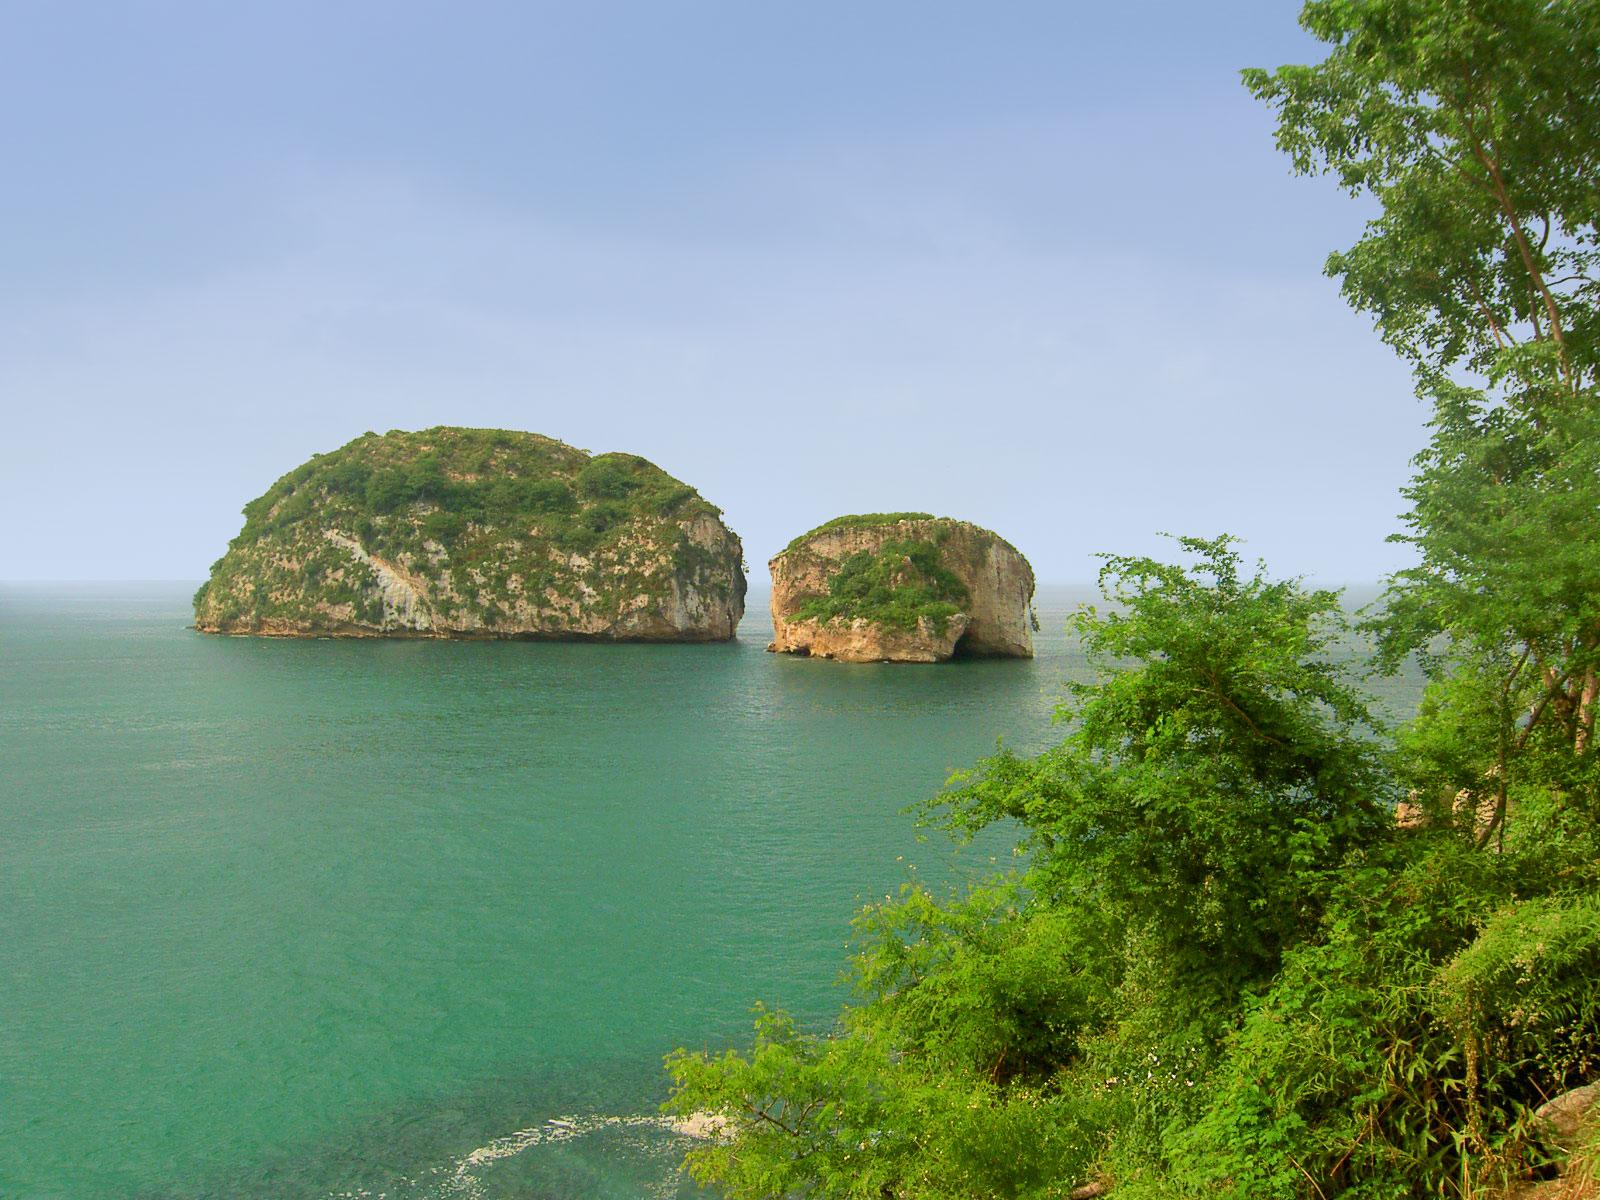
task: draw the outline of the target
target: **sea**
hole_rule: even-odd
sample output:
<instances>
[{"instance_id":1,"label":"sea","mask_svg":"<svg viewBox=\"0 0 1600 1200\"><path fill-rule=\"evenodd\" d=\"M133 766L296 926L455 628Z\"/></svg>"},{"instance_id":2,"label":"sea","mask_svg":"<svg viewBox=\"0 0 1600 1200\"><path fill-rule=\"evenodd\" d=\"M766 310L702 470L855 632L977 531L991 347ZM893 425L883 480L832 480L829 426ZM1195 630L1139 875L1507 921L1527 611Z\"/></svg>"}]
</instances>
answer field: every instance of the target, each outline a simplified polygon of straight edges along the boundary
<instances>
[{"instance_id":1,"label":"sea","mask_svg":"<svg viewBox=\"0 0 1600 1200\"><path fill-rule=\"evenodd\" d=\"M1035 660L968 660L938 667L851 665L768 654L767 596L755 592L736 641L714 645L601 645L537 642L275 640L208 637L189 630L191 583L0 584L0 1196L7 1200L510 1200L631 1200L702 1195L679 1169L687 1141L660 1113L668 1051L745 1045L758 1000L824 1030L846 1002L851 915L915 879L944 889L1012 862L1013 830L995 829L965 847L918 826L909 811L1001 744L1032 753L1061 738L1055 707L1086 665L1065 625L1092 588L1043 589Z\"/></svg>"}]
</instances>

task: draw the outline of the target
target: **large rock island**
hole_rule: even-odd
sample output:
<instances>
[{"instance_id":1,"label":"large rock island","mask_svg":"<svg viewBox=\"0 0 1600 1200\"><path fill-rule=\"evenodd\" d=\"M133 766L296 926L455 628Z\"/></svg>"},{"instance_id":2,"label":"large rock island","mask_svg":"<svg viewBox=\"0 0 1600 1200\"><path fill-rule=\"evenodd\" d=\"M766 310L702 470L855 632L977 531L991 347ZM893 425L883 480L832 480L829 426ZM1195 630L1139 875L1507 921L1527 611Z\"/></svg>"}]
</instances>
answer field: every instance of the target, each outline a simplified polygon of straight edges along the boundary
<instances>
[{"instance_id":1,"label":"large rock island","mask_svg":"<svg viewBox=\"0 0 1600 1200\"><path fill-rule=\"evenodd\" d=\"M616 641L712 641L732 638L743 611L746 587L741 543L699 493L642 458L619 452L594 456L548 437L517 431L439 427L418 432L370 433L298 467L244 507L245 525L195 596L195 627L203 632L279 636L534 638Z\"/></svg>"},{"instance_id":2,"label":"large rock island","mask_svg":"<svg viewBox=\"0 0 1600 1200\"><path fill-rule=\"evenodd\" d=\"M1034 575L1024 556L998 535L970 523L920 512L842 516L800 536L771 561L773 638L768 650L857 662L939 662L961 655L1032 657Z\"/></svg>"}]
</instances>

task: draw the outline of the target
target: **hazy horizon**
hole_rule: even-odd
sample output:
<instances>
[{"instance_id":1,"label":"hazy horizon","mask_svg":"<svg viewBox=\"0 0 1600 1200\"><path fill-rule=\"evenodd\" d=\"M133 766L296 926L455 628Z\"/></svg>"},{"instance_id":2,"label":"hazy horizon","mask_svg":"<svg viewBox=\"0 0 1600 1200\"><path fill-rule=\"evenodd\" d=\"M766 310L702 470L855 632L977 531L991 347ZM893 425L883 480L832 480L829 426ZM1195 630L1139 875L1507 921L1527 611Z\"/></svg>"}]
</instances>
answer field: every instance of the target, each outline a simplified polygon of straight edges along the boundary
<instances>
[{"instance_id":1,"label":"hazy horizon","mask_svg":"<svg viewBox=\"0 0 1600 1200\"><path fill-rule=\"evenodd\" d=\"M0 579L0 588L35 589L58 587L89 589L124 587L171 588L193 588L204 582L205 575L191 578L107 579ZM1357 595L1361 604L1376 597L1386 584L1382 578L1360 580L1322 580L1317 585ZM1094 578L1079 579L1038 579L1036 599L1045 592L1095 592L1099 585ZM751 602L751 597L760 598L764 602L771 592L770 581L756 579L752 570L749 580L746 605L747 613L759 607Z\"/></svg>"},{"instance_id":2,"label":"hazy horizon","mask_svg":"<svg viewBox=\"0 0 1600 1200\"><path fill-rule=\"evenodd\" d=\"M670 13L648 5L279 5L253 11L146 2L93 11L15 6L0 16L0 122L20 186L1 196L0 388L12 426L0 452L0 501L16 514L0 579L200 579L241 526L240 507L297 464L368 431L450 424L528 429L592 450L640 453L724 508L756 571L795 534L846 511L926 510L979 522L1018 545L1045 581L1092 581L1095 551L1165 554L1158 532L1237 535L1278 574L1372 581L1408 560L1388 543L1425 418L1403 367L1321 273L1324 256L1354 240L1365 212L1327 180L1295 180L1237 70L1316 56L1288 5L1139 3L1082 12L1040 2L980 10L951 4L815 5L799 12L716 3Z\"/></svg>"}]
</instances>

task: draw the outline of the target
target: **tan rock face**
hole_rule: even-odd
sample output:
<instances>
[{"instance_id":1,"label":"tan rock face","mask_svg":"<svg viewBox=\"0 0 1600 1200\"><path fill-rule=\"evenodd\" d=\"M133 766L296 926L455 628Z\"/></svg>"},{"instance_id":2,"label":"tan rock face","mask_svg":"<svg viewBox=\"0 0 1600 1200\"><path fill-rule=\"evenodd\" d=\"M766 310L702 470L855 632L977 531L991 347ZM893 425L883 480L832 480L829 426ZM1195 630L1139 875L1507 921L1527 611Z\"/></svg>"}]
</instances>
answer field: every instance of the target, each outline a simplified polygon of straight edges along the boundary
<instances>
[{"instance_id":1,"label":"tan rock face","mask_svg":"<svg viewBox=\"0 0 1600 1200\"><path fill-rule=\"evenodd\" d=\"M775 636L768 650L855 662L943 662L958 653L984 656L1033 657L1031 603L1035 586L1032 568L1017 550L997 535L969 523L941 518L911 518L878 525L824 528L770 560L773 588L770 602ZM826 595L844 560L861 552L878 553L888 542L938 542L940 563L964 583L970 596L962 611L948 618L942 630L923 617L912 630L859 618L822 621L798 615L806 600Z\"/></svg>"},{"instance_id":2,"label":"tan rock face","mask_svg":"<svg viewBox=\"0 0 1600 1200\"><path fill-rule=\"evenodd\" d=\"M717 641L734 637L746 594L741 543L708 502L652 464L629 454L594 455L532 433L439 427L414 433L369 434L299 467L245 508L246 524L195 597L195 628L201 632L276 637L530 638L612 641Z\"/></svg>"},{"instance_id":3,"label":"tan rock face","mask_svg":"<svg viewBox=\"0 0 1600 1200\"><path fill-rule=\"evenodd\" d=\"M884 626L861 619L824 623L806 619L785 621L780 639L768 645L771 650L858 663L879 662L935 663L948 660L968 626L966 616L958 614L948 620L942 632L926 619L919 620L916 628L908 631Z\"/></svg>"},{"instance_id":4,"label":"tan rock face","mask_svg":"<svg viewBox=\"0 0 1600 1200\"><path fill-rule=\"evenodd\" d=\"M531 589L513 575L509 595L490 611L473 604L448 574L425 563L392 560L370 553L353 536L323 529L319 535L349 559L351 573L357 575L365 604L323 600L288 584L272 597L291 606L291 615L245 613L229 617L215 612L219 600L197 608L195 627L199 632L272 637L365 637L709 642L733 639L743 613L745 590L740 539L717 520L704 517L670 526L660 545L632 547L627 555L571 556L563 565L577 581L566 589ZM705 553L690 563L673 552L670 533L679 528ZM293 561L276 564L282 573L293 573Z\"/></svg>"}]
</instances>

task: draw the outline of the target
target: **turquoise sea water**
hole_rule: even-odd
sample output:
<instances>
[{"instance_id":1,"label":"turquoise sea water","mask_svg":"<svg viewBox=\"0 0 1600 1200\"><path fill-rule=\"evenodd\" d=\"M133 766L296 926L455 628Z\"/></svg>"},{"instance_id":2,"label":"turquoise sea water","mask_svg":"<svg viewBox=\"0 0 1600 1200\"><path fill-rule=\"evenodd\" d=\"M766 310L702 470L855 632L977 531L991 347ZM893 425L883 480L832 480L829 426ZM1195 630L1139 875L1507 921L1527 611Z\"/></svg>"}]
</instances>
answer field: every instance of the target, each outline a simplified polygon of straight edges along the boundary
<instances>
[{"instance_id":1,"label":"turquoise sea water","mask_svg":"<svg viewBox=\"0 0 1600 1200\"><path fill-rule=\"evenodd\" d=\"M1079 593L1045 592L1039 659L930 668L851 666L766 655L765 596L755 595L738 643L716 646L600 646L524 643L274 641L208 638L188 631L188 585L6 585L0 609L0 1197L33 1198L624 1197L692 1195L674 1171L682 1146L654 1114L666 1090L659 1060L676 1045L721 1046L744 1039L753 1000L778 1001L817 1025L837 1012L850 914L918 872L945 881L1007 851L1003 837L958 852L939 839L920 844L904 809L1005 739L1025 750L1048 742L1052 707L1077 661L1060 630Z\"/></svg>"}]
</instances>

